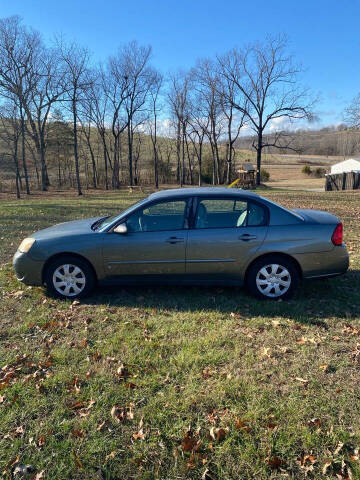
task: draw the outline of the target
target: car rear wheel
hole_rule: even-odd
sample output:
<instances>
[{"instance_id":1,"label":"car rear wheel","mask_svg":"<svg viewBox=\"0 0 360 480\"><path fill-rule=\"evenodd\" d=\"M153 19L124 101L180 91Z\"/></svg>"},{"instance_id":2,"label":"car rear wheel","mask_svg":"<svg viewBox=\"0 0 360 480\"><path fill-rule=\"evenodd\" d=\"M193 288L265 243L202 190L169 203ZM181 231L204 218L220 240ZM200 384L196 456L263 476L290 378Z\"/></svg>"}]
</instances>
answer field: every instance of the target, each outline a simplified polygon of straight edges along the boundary
<instances>
[{"instance_id":1,"label":"car rear wheel","mask_svg":"<svg viewBox=\"0 0 360 480\"><path fill-rule=\"evenodd\" d=\"M295 265L291 260L280 256L273 255L257 260L250 268L247 277L247 287L250 293L258 298L274 300L291 298L295 292L299 283L299 274Z\"/></svg>"},{"instance_id":2,"label":"car rear wheel","mask_svg":"<svg viewBox=\"0 0 360 480\"><path fill-rule=\"evenodd\" d=\"M54 297L74 299L86 296L93 290L95 283L95 276L92 269L86 261L69 255L69 256L60 257L51 262L47 268L44 277L48 292Z\"/></svg>"}]
</instances>

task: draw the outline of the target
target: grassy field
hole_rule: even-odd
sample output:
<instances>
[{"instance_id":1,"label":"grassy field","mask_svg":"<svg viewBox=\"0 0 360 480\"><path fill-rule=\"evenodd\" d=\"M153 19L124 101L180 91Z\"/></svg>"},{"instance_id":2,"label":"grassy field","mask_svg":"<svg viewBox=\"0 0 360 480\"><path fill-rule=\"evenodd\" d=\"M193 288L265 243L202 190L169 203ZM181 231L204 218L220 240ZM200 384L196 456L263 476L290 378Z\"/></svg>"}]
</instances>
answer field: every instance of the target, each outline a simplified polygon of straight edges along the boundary
<instances>
[{"instance_id":1,"label":"grassy field","mask_svg":"<svg viewBox=\"0 0 360 480\"><path fill-rule=\"evenodd\" d=\"M240 288L104 288L80 302L62 302L46 297L43 289L25 287L15 280L9 261L21 239L36 229L69 219L115 212L138 199L142 194L93 193L80 199L71 195L35 196L29 200L0 199L0 469L5 478L122 480L133 479L196 479L201 480L306 478L315 479L360 479L360 397L360 194L349 192L269 192L268 197L287 206L324 209L342 217L351 258L351 268L347 275L330 280L309 282L301 286L295 299L284 302L263 302L252 299ZM26 464L32 467L28 478L22 473Z\"/></svg>"}]
</instances>

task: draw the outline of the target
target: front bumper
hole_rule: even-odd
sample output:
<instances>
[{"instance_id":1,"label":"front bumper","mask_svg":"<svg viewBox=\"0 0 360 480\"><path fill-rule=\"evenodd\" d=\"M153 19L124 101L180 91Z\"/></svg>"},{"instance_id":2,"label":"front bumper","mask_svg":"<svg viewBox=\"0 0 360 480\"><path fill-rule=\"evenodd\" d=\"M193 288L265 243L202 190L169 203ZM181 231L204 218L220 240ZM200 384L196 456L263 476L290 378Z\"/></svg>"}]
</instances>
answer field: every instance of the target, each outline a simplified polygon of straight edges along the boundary
<instances>
[{"instance_id":1,"label":"front bumper","mask_svg":"<svg viewBox=\"0 0 360 480\"><path fill-rule=\"evenodd\" d=\"M27 285L36 286L42 285L42 271L44 262L32 259L28 253L24 253L17 251L13 258L13 265L17 279Z\"/></svg>"}]
</instances>

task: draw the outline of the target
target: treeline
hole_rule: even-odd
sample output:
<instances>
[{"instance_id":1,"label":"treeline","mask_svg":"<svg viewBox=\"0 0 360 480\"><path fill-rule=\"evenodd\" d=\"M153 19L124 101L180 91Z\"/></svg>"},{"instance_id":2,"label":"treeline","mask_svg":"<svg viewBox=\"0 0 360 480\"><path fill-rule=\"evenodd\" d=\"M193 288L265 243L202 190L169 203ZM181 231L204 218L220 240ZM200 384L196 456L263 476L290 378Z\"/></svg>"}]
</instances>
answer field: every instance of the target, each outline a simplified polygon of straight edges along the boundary
<instances>
[{"instance_id":1,"label":"treeline","mask_svg":"<svg viewBox=\"0 0 360 480\"><path fill-rule=\"evenodd\" d=\"M287 135L291 135L292 140L290 149L284 149L282 153L290 154L295 152L301 155L319 155L328 157L331 156L341 156L345 158L352 156L360 156L360 131L358 127L350 126L346 124L326 127L318 130L305 130L299 129L291 133L287 132ZM245 149L251 148L253 137L243 136L235 144L236 148ZM275 153L276 149L269 147L268 153ZM271 134L268 138L272 138Z\"/></svg>"},{"instance_id":2,"label":"treeline","mask_svg":"<svg viewBox=\"0 0 360 480\"><path fill-rule=\"evenodd\" d=\"M0 20L0 139L2 143L1 164L11 166L17 197L23 189L28 195L34 186L44 191L55 181L60 186L75 185L80 196L84 187L118 189L122 185L134 186L143 181L158 187L160 183L176 182L180 185L208 183L217 184L230 183L234 172L235 145L245 128L253 133L251 146L257 153L257 180L259 184L262 153L265 148L291 149L289 136L280 131L269 137L266 132L277 119L286 118L291 122L311 117L313 102L308 91L299 85L301 71L287 52L287 39L283 36L268 37L264 41L233 49L215 59L201 59L190 71L174 73L165 78L151 63L151 47L132 42L122 46L100 65L95 65L87 49L57 37L51 45L45 45L38 32L22 24L21 19L15 16Z\"/></svg>"}]
</instances>

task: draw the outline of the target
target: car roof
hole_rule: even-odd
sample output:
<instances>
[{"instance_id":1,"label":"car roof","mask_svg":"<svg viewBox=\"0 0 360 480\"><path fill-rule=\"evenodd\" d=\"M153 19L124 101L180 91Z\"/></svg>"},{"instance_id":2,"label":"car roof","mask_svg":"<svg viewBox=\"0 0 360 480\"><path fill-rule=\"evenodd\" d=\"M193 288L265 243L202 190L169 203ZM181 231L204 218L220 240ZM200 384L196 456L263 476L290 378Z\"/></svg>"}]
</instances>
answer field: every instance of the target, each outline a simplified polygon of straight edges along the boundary
<instances>
[{"instance_id":1,"label":"car roof","mask_svg":"<svg viewBox=\"0 0 360 480\"><path fill-rule=\"evenodd\" d=\"M186 188L167 189L152 193L148 198L155 199L178 197L203 195L208 196L227 196L231 197L244 195L259 198L258 194L240 189L236 189L223 187L184 187Z\"/></svg>"}]
</instances>

